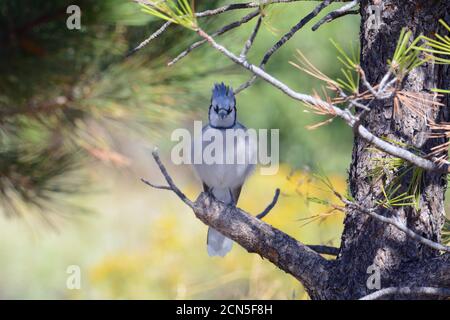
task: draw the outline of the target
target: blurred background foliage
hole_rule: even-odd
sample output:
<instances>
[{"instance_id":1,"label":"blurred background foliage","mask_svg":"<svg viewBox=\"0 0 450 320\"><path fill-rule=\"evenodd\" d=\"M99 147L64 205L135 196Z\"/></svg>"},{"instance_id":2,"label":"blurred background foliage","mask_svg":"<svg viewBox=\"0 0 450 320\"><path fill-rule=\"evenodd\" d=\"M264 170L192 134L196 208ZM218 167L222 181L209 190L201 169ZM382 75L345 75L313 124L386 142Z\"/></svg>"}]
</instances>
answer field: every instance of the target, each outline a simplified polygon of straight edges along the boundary
<instances>
[{"instance_id":1,"label":"blurred background foliage","mask_svg":"<svg viewBox=\"0 0 450 320\"><path fill-rule=\"evenodd\" d=\"M306 294L296 280L255 255L250 255L238 246L224 259L210 259L206 252L206 227L171 193L150 189L138 181L141 176L156 182L163 181L149 153L157 144L177 183L194 199L201 187L188 166L171 167L168 155L171 147L170 134L175 127L191 127L194 119L206 120L211 88L214 82L224 81L236 88L251 76L208 47L201 47L173 66L167 68L166 63L198 38L193 33L176 26L128 59L125 55L158 28L163 23L140 11L138 4L125 0L56 0L52 1L0 0L0 212L0 298L262 298L306 299ZM351 156L352 134L342 122L336 121L311 132L304 127L324 119L304 112L304 106L284 96L281 92L258 80L254 86L239 94L237 101L240 121L250 128L280 128L280 172L274 176L260 176L257 170L244 188L239 206L256 214L271 200L276 186L282 189L280 201L267 218L268 222L306 243L339 245L343 216L307 199L311 197L332 198L312 176L318 169L330 177L338 191L346 190L346 172ZM274 55L266 69L300 92L310 93L319 85L316 80L300 72L289 64L298 48L321 70L332 77L341 72L330 37L346 49L358 40L359 20L358 16L350 16L312 32L309 28L318 18L314 20ZM249 59L257 64L266 50L317 4L313 0L270 7L260 32L249 54ZM238 53L257 19L216 39ZM215 31L225 24L239 19L249 11L236 10L219 16L200 19L200 25L207 31ZM82 272L82 290L67 290L66 285L68 265L80 265ZM81 30L68 30L66 9L71 3L81 7ZM232 1L196 1L196 11L215 7ZM336 7L332 5L319 18Z\"/></svg>"}]
</instances>

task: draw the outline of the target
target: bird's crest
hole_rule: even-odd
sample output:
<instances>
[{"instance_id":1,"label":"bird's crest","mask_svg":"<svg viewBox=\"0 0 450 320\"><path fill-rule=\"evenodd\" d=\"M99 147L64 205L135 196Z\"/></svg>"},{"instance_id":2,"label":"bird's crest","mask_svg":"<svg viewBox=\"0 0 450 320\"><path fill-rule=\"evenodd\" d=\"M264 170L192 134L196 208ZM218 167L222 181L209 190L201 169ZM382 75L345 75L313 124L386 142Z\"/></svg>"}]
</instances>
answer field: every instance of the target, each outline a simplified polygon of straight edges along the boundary
<instances>
[{"instance_id":1,"label":"bird's crest","mask_svg":"<svg viewBox=\"0 0 450 320\"><path fill-rule=\"evenodd\" d=\"M223 100L221 99L227 100L229 99L234 101L235 97L232 87L226 86L223 82L219 84L215 83L212 93L212 98L218 100Z\"/></svg>"}]
</instances>

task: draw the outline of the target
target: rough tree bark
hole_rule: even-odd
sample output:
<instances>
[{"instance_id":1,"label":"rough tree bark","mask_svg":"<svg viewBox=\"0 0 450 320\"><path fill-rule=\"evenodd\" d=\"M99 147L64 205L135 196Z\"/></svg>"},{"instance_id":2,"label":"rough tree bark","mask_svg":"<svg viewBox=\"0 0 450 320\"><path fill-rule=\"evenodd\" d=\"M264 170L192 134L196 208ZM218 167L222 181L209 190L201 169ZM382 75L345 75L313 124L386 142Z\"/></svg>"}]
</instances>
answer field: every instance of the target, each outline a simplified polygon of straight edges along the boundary
<instances>
[{"instance_id":1,"label":"rough tree bark","mask_svg":"<svg viewBox=\"0 0 450 320\"><path fill-rule=\"evenodd\" d=\"M381 269L381 286L386 287L399 285L398 272L409 272L404 268L413 268L416 263L438 256L438 252L422 245L406 236L402 231L367 216L349 210L346 215L340 253L336 261L336 272L332 272L330 295L326 293L327 298L357 298L369 293L366 283L368 277L367 268L375 263ZM375 84L380 82L387 69L387 60L393 56L401 28L406 27L412 31L415 37L421 34L432 36L439 29L438 19L446 12L450 12L450 2L437 0L421 1L387 0L382 2L381 18L383 25L378 29L371 29L369 7L374 2L366 0L360 4L361 22L360 40L361 44L361 66L365 72L370 83ZM399 207L390 212L381 209L377 212L384 215L397 215L406 225L417 233L429 239L439 242L444 216L444 195L447 185L445 176L439 173L425 172L422 180L420 204L417 211L410 207ZM388 103L374 103L362 124L378 137L385 137L412 145L426 153L430 152L431 147L443 141L427 139L426 134L429 130L423 118L405 110L393 116L393 101ZM350 191L355 201L366 207L376 207L376 200L380 198L380 184L371 182L370 173L374 166L373 151L369 150L370 145L360 137L355 136L352 158L349 174ZM413 71L405 80L404 88L416 92L427 92L436 87L449 87L449 67L430 63ZM448 121L447 109L449 105L447 100L446 106L439 111L430 112L429 116L436 121L444 119ZM411 181L411 174L402 179L402 188L406 189Z\"/></svg>"}]
</instances>

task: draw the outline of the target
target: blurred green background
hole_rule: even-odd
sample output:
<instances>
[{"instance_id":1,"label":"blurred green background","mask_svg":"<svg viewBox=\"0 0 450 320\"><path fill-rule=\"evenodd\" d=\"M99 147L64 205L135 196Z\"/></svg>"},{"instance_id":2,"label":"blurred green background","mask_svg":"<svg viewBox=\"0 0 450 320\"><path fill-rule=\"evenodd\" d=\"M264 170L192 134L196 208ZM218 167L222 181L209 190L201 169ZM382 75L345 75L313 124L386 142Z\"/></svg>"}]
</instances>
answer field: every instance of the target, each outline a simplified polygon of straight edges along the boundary
<instances>
[{"instance_id":1,"label":"blurred green background","mask_svg":"<svg viewBox=\"0 0 450 320\"><path fill-rule=\"evenodd\" d=\"M142 50L125 60L124 56L163 23L141 12L139 5L127 0L82 1L0 1L0 250L0 298L111 299L213 298L266 299L307 299L307 295L297 281L258 256L248 253L237 245L225 259L207 257L206 249L206 228L172 193L148 188L139 181L140 176L159 184L163 180L149 153L155 145L159 146L163 158L178 185L193 199L200 193L200 185L189 166L172 166L168 157L171 148L170 133L175 128L192 126L193 120L206 120L212 83L222 81L236 88L251 76L208 46L201 47L173 66L167 68L166 63L198 38L191 32L175 26ZM309 196L331 200L331 196L311 174L320 171L329 176L338 190L346 191L346 171L351 158L352 133L342 122L336 121L310 132L305 126L322 121L322 117L304 112L305 107L258 79L255 85L239 94L237 98L239 120L250 128L280 128L280 172L274 176L261 176L256 172L244 187L239 206L256 214L270 202L276 186L283 190L279 202L266 221L306 243L339 246L343 215L308 200ZM319 82L290 65L299 49L321 70L331 77L337 75L340 68L330 37L347 49L358 40L359 16L348 16L312 32L313 20L273 56L266 69L299 92L310 93L321 88ZM314 1L275 5L270 8L249 56L250 61L258 63L267 49L318 4ZM238 54L256 22L255 19L216 39ZM251 10L239 10L200 20L200 25L209 33L248 14ZM67 30L65 9L72 3L81 7L81 30ZM81 266L81 290L69 290L66 286L69 265ZM196 1L197 12L232 1ZM331 5L319 18L337 6Z\"/></svg>"}]
</instances>

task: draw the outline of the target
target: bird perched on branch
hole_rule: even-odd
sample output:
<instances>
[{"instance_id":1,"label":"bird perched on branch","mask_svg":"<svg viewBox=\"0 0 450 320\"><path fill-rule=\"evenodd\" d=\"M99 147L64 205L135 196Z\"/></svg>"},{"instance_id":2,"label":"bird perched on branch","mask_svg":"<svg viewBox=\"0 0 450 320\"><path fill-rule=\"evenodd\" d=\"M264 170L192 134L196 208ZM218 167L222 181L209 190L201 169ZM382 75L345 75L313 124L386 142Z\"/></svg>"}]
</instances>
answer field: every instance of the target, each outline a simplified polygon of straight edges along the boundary
<instances>
[{"instance_id":1,"label":"bird perched on branch","mask_svg":"<svg viewBox=\"0 0 450 320\"><path fill-rule=\"evenodd\" d=\"M230 205L236 205L240 195L241 189L246 179L250 174L255 166L256 148L256 141L247 134L247 129L237 121L236 99L232 88L221 83L214 86L209 110L209 124L203 127L201 137L195 137L192 150L194 156L201 157L201 163L194 163L195 170L203 183L204 191L210 193L218 200ZM231 250L233 242L214 229L209 227L207 238L207 248L209 256L224 256ZM212 155L213 159L208 159L211 155L204 151L211 148L213 143L216 147ZM196 142L203 146L201 156L194 146Z\"/></svg>"}]
</instances>

